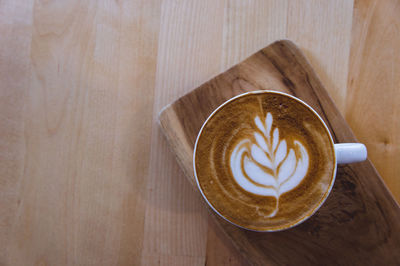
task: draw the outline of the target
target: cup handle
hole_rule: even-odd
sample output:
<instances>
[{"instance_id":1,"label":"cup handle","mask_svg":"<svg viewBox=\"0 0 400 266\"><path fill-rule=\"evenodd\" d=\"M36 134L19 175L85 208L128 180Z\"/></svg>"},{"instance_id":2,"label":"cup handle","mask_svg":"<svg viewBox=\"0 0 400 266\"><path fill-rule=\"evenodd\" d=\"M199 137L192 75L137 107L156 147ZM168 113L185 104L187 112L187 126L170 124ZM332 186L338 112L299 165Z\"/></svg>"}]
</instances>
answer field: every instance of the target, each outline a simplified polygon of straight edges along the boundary
<instances>
[{"instance_id":1,"label":"cup handle","mask_svg":"<svg viewBox=\"0 0 400 266\"><path fill-rule=\"evenodd\" d=\"M359 162L363 161L367 159L367 150L365 145L360 143L341 143L339 144L334 144L335 151L336 153L337 163L339 164L350 163Z\"/></svg>"}]
</instances>

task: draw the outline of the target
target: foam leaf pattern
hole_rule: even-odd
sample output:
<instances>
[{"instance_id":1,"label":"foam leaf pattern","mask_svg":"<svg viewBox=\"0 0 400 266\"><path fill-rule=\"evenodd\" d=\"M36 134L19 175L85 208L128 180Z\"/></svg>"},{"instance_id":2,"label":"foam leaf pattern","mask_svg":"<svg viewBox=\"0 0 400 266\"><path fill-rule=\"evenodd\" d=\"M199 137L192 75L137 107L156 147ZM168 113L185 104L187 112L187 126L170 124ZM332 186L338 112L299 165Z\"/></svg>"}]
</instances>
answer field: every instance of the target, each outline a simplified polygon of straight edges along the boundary
<instances>
[{"instance_id":1,"label":"foam leaf pattern","mask_svg":"<svg viewBox=\"0 0 400 266\"><path fill-rule=\"evenodd\" d=\"M279 210L279 196L297 187L307 174L309 165L309 156L307 151L303 144L298 140L294 140L290 149L286 140L280 138L278 127L273 128L273 117L271 113L267 113L264 124L258 115L254 120L257 130L253 133L254 139L244 139L235 146L230 156L230 167L235 180L244 190L259 195L276 197L276 207L268 217L274 217Z\"/></svg>"}]
</instances>

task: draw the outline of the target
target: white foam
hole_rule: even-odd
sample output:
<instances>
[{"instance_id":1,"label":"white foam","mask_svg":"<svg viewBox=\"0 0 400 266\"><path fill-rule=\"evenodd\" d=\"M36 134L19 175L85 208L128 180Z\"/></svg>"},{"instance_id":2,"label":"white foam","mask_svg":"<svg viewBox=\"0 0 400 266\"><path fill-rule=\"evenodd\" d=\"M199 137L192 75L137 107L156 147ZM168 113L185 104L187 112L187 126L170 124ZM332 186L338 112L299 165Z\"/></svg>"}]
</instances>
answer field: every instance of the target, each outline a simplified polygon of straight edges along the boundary
<instances>
[{"instance_id":1,"label":"white foam","mask_svg":"<svg viewBox=\"0 0 400 266\"><path fill-rule=\"evenodd\" d=\"M254 160L260 164L266 167L271 169L274 167L272 161L267 157L266 153L255 144L254 143L251 147L251 155Z\"/></svg>"},{"instance_id":2,"label":"white foam","mask_svg":"<svg viewBox=\"0 0 400 266\"><path fill-rule=\"evenodd\" d=\"M307 151L303 144L296 139L293 143L293 147L288 150L288 145L285 139L279 140L279 130L276 126L271 137L273 118L271 114L267 113L264 126L258 116L254 120L257 127L263 134L262 136L259 132L254 132L255 143L250 139L244 139L237 144L230 156L230 165L233 176L236 182L245 190L254 194L265 196L274 196L277 200L277 204L275 209L270 216L274 216L277 212L279 199L280 195L293 189L299 185L306 175L309 167L309 156ZM299 151L296 154L295 150Z\"/></svg>"},{"instance_id":3,"label":"white foam","mask_svg":"<svg viewBox=\"0 0 400 266\"><path fill-rule=\"evenodd\" d=\"M259 147L265 151L265 152L269 151L268 145L267 144L263 136L257 132L256 133L255 131L254 136Z\"/></svg>"},{"instance_id":4,"label":"white foam","mask_svg":"<svg viewBox=\"0 0 400 266\"><path fill-rule=\"evenodd\" d=\"M266 134L266 129L264 127L263 123L262 123L260 118L257 116L256 115L255 122L256 126L258 127L263 134Z\"/></svg>"},{"instance_id":5,"label":"white foam","mask_svg":"<svg viewBox=\"0 0 400 266\"><path fill-rule=\"evenodd\" d=\"M278 182L281 184L287 180L288 178L292 176L295 170L296 166L297 160L295 156L295 153L293 149L290 149L288 156L286 158L280 167L278 177Z\"/></svg>"},{"instance_id":6,"label":"white foam","mask_svg":"<svg viewBox=\"0 0 400 266\"><path fill-rule=\"evenodd\" d=\"M275 153L275 161L274 163L276 169L282 161L287 155L287 145L285 140L282 140L278 146L278 147Z\"/></svg>"},{"instance_id":7,"label":"white foam","mask_svg":"<svg viewBox=\"0 0 400 266\"><path fill-rule=\"evenodd\" d=\"M267 113L265 121L266 126L266 130L265 134L269 136L271 131L272 126L273 118L271 114L272 113Z\"/></svg>"},{"instance_id":8,"label":"white foam","mask_svg":"<svg viewBox=\"0 0 400 266\"><path fill-rule=\"evenodd\" d=\"M301 155L298 161L295 172L281 184L278 195L289 191L293 189L298 185L299 185L307 173L308 169L309 161L308 153L304 147L300 142L296 141L293 143L298 146L300 151Z\"/></svg>"},{"instance_id":9,"label":"white foam","mask_svg":"<svg viewBox=\"0 0 400 266\"><path fill-rule=\"evenodd\" d=\"M241 164L242 158L247 151L246 144L250 140L243 140L236 146L230 158L230 164L232 172L236 182L245 190L252 193L265 196L277 196L277 191L273 188L264 187L263 185L257 185L253 183L254 181L252 177L250 177L253 181L253 182L249 181L245 175L242 169L242 165ZM251 170L247 169L252 176L257 173ZM264 182L267 183L268 181Z\"/></svg>"},{"instance_id":10,"label":"white foam","mask_svg":"<svg viewBox=\"0 0 400 266\"><path fill-rule=\"evenodd\" d=\"M273 132L272 148L272 151L275 152L277 146L279 141L279 132L278 128L275 128L275 130Z\"/></svg>"},{"instance_id":11,"label":"white foam","mask_svg":"<svg viewBox=\"0 0 400 266\"><path fill-rule=\"evenodd\" d=\"M270 174L265 171L251 160L249 157L245 156L244 159L244 171L251 180L252 181L261 185L268 186L277 186L277 180L275 180L274 176Z\"/></svg>"}]
</instances>

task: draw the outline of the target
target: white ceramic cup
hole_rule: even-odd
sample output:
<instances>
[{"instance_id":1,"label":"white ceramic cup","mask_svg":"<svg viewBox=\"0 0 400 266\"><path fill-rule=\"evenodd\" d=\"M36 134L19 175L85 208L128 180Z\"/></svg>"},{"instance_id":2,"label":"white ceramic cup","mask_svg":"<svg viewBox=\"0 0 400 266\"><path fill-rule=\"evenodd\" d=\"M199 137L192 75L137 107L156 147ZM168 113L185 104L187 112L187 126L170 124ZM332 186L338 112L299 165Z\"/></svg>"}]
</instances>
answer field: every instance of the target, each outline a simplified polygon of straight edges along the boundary
<instances>
[{"instance_id":1,"label":"white ceramic cup","mask_svg":"<svg viewBox=\"0 0 400 266\"><path fill-rule=\"evenodd\" d=\"M251 231L268 232L279 231L291 228L303 222L313 215L322 205L330 194L335 180L337 168L337 164L343 164L359 162L363 161L367 159L367 150L365 145L360 143L334 143L332 136L326 124L316 111L306 103L298 98L288 94L281 92L266 90L261 90L244 93L236 96L228 100L213 111L203 124L198 134L195 144L193 155L193 162L194 174L198 188L208 205L221 217L231 223L237 226ZM208 200L201 188L196 171L196 151L199 138L203 131L204 127L217 111L232 101L240 97L243 97L250 94L260 94L263 93L274 93L284 95L297 101L305 106L314 113L314 114L322 123L325 127L328 133L331 144L334 148L335 152L333 177L330 185L328 191L313 212L296 223L294 223L287 227L283 228L267 230L257 230L246 228L234 223L218 212Z\"/></svg>"}]
</instances>

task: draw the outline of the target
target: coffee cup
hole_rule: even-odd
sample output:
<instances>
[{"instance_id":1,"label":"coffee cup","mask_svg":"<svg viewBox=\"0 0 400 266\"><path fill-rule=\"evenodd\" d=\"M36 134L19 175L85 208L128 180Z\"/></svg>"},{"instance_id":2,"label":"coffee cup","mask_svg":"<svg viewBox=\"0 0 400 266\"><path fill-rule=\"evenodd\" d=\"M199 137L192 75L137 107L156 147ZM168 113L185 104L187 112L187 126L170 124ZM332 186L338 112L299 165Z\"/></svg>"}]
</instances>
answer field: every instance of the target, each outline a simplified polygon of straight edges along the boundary
<instances>
[{"instance_id":1,"label":"coffee cup","mask_svg":"<svg viewBox=\"0 0 400 266\"><path fill-rule=\"evenodd\" d=\"M332 189L336 177L337 164L359 162L367 159L367 151L365 145L358 143L345 143L335 144L326 124L313 108L303 101L289 94L273 91L263 90L244 93L230 99L214 110L204 123L199 132L195 144L193 156L194 174L198 188L208 205L220 216L232 224L248 230L263 232L272 232L291 228L310 218L324 203Z\"/></svg>"}]
</instances>

